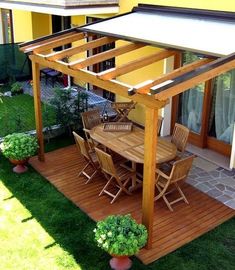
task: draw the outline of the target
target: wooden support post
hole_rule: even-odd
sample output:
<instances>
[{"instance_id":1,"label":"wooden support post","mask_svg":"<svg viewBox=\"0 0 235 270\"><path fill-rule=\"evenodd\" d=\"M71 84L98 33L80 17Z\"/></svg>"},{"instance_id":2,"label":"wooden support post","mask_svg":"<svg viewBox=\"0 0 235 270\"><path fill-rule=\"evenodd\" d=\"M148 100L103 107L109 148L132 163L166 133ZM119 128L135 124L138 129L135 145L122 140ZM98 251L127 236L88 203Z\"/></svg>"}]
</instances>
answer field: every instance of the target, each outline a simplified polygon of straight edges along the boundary
<instances>
[{"instance_id":1,"label":"wooden support post","mask_svg":"<svg viewBox=\"0 0 235 270\"><path fill-rule=\"evenodd\" d=\"M38 159L41 161L45 161L44 147L43 130L42 132L43 127L42 122L41 100L40 80L40 75L39 64L33 61L32 62L32 66L33 84L33 89L34 103L35 117L36 129L39 146L38 155Z\"/></svg>"},{"instance_id":2,"label":"wooden support post","mask_svg":"<svg viewBox=\"0 0 235 270\"><path fill-rule=\"evenodd\" d=\"M146 108L145 127L145 131L144 154L144 173L143 188L142 211L142 222L146 227L148 231L148 237L147 248L150 249L152 245L153 218L154 214L154 201L155 181L156 159L157 134L158 110L150 108Z\"/></svg>"}]
</instances>

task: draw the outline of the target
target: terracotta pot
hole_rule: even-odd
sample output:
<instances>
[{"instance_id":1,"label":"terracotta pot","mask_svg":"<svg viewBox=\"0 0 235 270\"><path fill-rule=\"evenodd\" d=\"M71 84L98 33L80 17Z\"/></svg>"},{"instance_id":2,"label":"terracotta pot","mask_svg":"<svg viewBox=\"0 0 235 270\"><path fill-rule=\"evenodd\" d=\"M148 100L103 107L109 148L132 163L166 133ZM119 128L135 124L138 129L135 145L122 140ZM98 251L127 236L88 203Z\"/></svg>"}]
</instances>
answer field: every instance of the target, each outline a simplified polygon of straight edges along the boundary
<instances>
[{"instance_id":1,"label":"terracotta pot","mask_svg":"<svg viewBox=\"0 0 235 270\"><path fill-rule=\"evenodd\" d=\"M29 159L30 158L28 158L23 160L19 160L9 159L9 160L12 164L17 165L13 168L13 172L18 173L18 174L26 172L28 169L26 165Z\"/></svg>"},{"instance_id":2,"label":"terracotta pot","mask_svg":"<svg viewBox=\"0 0 235 270\"><path fill-rule=\"evenodd\" d=\"M113 258L110 261L110 265L112 269L117 270L126 270L130 269L132 265L132 261L131 260L128 256L124 256L112 255Z\"/></svg>"}]
</instances>

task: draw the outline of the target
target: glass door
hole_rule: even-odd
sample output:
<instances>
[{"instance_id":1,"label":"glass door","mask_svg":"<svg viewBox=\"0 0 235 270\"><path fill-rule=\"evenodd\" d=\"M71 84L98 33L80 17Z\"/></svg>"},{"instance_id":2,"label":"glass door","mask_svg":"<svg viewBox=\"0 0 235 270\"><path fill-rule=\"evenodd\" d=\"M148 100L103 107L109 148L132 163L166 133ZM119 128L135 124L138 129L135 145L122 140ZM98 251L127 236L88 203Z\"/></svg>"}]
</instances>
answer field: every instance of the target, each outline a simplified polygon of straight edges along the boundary
<instances>
[{"instance_id":1,"label":"glass door","mask_svg":"<svg viewBox=\"0 0 235 270\"><path fill-rule=\"evenodd\" d=\"M225 154L229 154L231 150L232 141L233 137L233 133L235 118L235 70L226 73L219 76L213 80L211 93L211 104L209 113L208 124L208 130L207 145L211 148L220 148Z\"/></svg>"},{"instance_id":2,"label":"glass door","mask_svg":"<svg viewBox=\"0 0 235 270\"><path fill-rule=\"evenodd\" d=\"M209 148L225 155L230 155L235 117L235 70L233 70L217 77L214 79L198 85L173 98L172 119L172 127L176 121L177 122L182 124L190 129L189 142L202 148ZM200 58L192 53L187 52L182 55L182 63L185 64L190 63Z\"/></svg>"},{"instance_id":3,"label":"glass door","mask_svg":"<svg viewBox=\"0 0 235 270\"><path fill-rule=\"evenodd\" d=\"M1 13L0 11L1 16L2 32L2 38L3 44L14 43L13 25L12 15L12 11L8 9L1 9Z\"/></svg>"},{"instance_id":4,"label":"glass door","mask_svg":"<svg viewBox=\"0 0 235 270\"><path fill-rule=\"evenodd\" d=\"M199 146L203 147L203 125L204 121L203 116L204 101L205 97L205 92L206 84L202 83L180 94L177 99L178 107L177 111L176 122L177 122L189 128L190 130L190 140L195 144ZM194 62L200 58L196 55L190 52L186 52L182 54L182 66Z\"/></svg>"}]
</instances>

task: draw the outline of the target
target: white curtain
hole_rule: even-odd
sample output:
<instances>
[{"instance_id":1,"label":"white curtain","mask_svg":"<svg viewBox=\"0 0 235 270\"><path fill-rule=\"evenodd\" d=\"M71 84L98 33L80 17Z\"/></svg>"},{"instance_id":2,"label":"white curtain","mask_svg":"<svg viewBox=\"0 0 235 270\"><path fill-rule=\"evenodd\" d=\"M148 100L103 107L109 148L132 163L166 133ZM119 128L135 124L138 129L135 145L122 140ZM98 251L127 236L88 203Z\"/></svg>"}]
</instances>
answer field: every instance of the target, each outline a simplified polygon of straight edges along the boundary
<instances>
[{"instance_id":1,"label":"white curtain","mask_svg":"<svg viewBox=\"0 0 235 270\"><path fill-rule=\"evenodd\" d=\"M201 127L201 121L202 111L204 92L203 93L204 86L205 85L201 84L197 86L183 93L182 92L181 117L182 115L181 123L186 126L192 131L197 132L195 133L200 133Z\"/></svg>"},{"instance_id":2,"label":"white curtain","mask_svg":"<svg viewBox=\"0 0 235 270\"><path fill-rule=\"evenodd\" d=\"M235 120L235 69L234 71L229 72L224 75L218 77L215 85L216 89L215 114L215 122L216 138L232 145L233 128Z\"/></svg>"}]
</instances>

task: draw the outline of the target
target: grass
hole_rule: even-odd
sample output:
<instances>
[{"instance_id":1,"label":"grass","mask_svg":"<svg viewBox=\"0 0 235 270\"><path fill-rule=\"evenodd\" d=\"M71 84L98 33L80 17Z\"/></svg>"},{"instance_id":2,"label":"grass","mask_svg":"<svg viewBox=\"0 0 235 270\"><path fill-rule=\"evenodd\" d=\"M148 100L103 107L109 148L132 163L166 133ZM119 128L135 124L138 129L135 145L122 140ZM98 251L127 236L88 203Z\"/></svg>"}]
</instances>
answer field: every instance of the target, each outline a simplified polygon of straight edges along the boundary
<instances>
[{"instance_id":1,"label":"grass","mask_svg":"<svg viewBox=\"0 0 235 270\"><path fill-rule=\"evenodd\" d=\"M20 175L13 174L11 170L12 166L7 160L0 156L0 237L1 241L0 250L0 269L15 270L15 269L26 270L39 270L44 269L57 270L105 270L109 269L108 262L110 257L104 252L97 247L94 241L93 231L95 224L92 220L71 202L60 193L48 182L30 167L26 174ZM231 219L214 230L185 246L155 262L147 266L143 265L137 258L133 257L133 270L137 270L146 269L151 270L155 269L188 270L231 270L235 269L235 219ZM58 143L53 143L46 148L51 149L58 147ZM66 140L61 139L59 145L61 146L70 143Z\"/></svg>"},{"instance_id":2,"label":"grass","mask_svg":"<svg viewBox=\"0 0 235 270\"><path fill-rule=\"evenodd\" d=\"M11 98L7 97L1 97L2 101L0 104L0 123L1 121L0 137L1 137L13 132L18 132L27 131L35 129L34 106L33 101L33 97L27 94L23 94L21 95L15 96ZM44 113L44 125L51 125L55 123L55 114L54 109L50 106L42 104L42 109Z\"/></svg>"}]
</instances>

